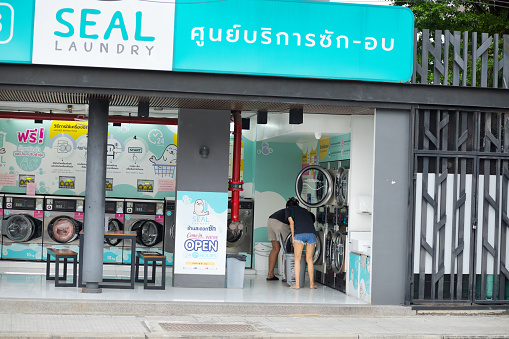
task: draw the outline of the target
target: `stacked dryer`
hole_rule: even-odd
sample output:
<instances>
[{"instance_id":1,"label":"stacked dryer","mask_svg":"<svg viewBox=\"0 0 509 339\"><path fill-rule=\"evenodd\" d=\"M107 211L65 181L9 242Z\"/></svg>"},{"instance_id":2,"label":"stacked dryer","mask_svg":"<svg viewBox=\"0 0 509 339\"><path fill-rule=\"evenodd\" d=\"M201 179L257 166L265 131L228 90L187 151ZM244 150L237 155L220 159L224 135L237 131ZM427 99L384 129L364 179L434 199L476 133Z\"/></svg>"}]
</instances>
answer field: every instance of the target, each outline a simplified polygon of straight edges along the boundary
<instances>
[{"instance_id":1,"label":"stacked dryer","mask_svg":"<svg viewBox=\"0 0 509 339\"><path fill-rule=\"evenodd\" d=\"M43 260L46 254L43 250L43 241L42 234L44 215L43 208L44 200L44 196L30 196L24 195L6 194L4 198L4 208L3 212L4 216L1 229L2 239L2 259L29 260Z\"/></svg>"},{"instance_id":2,"label":"stacked dryer","mask_svg":"<svg viewBox=\"0 0 509 339\"><path fill-rule=\"evenodd\" d=\"M51 196L53 197L46 197L45 202L44 223L43 238L44 248L70 249L78 253L79 247L79 233L83 230L84 212L84 197L79 197ZM44 260L46 257L46 251L44 251Z\"/></svg>"}]
</instances>

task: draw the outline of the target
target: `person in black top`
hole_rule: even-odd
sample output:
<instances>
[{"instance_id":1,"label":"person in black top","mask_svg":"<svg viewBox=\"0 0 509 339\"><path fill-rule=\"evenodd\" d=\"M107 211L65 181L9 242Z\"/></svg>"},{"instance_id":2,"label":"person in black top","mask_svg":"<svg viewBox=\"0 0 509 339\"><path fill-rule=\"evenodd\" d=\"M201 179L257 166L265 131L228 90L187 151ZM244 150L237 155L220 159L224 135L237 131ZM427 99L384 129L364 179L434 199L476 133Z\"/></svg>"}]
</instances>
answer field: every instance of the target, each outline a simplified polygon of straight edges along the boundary
<instances>
[{"instance_id":1,"label":"person in black top","mask_svg":"<svg viewBox=\"0 0 509 339\"><path fill-rule=\"evenodd\" d=\"M300 289L300 262L305 243L306 245L306 260L310 282L310 288L314 289L317 288L314 282L314 273L313 256L316 243L316 238L314 224L314 216L307 210L299 206L298 205L298 200L295 204L291 204L286 210L285 216L289 221L294 249L294 262L295 282L296 283L289 288Z\"/></svg>"},{"instance_id":2,"label":"person in black top","mask_svg":"<svg viewBox=\"0 0 509 339\"><path fill-rule=\"evenodd\" d=\"M272 244L272 249L269 255L269 267L268 274L266 280L280 280L274 275L274 271L280 249L280 245L278 237L280 232L285 240L290 232L289 220L285 217L285 213L286 209L280 209L271 215L268 219L267 225L268 231L268 239ZM292 198L287 202L286 206L287 208L290 201L296 198Z\"/></svg>"}]
</instances>

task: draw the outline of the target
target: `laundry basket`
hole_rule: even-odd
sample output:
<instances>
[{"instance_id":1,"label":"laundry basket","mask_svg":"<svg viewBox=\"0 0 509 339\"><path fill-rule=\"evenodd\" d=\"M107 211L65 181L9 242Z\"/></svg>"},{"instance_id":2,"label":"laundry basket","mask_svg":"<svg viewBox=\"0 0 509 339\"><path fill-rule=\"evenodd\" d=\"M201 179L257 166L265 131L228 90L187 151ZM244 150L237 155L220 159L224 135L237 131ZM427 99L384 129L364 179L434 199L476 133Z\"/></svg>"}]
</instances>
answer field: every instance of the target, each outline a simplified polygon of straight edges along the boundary
<instances>
[{"instance_id":1,"label":"laundry basket","mask_svg":"<svg viewBox=\"0 0 509 339\"><path fill-rule=\"evenodd\" d=\"M284 245L284 241L282 236L283 235L279 234L279 239L283 253L285 271L284 278L291 287L295 282L295 275L294 264L295 260L294 257L294 253L287 253ZM301 258L301 263L300 268L301 268L299 276L299 282L300 288L304 286L305 281L306 261L304 252Z\"/></svg>"}]
</instances>

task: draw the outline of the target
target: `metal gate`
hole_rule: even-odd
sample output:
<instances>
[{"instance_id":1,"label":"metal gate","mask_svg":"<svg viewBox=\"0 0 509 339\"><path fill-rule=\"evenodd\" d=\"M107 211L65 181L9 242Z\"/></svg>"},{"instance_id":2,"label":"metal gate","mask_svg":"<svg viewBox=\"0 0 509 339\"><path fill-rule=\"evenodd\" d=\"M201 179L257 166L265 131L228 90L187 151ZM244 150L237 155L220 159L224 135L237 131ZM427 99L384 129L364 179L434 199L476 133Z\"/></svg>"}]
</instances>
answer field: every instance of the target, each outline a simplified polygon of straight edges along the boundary
<instances>
[{"instance_id":1,"label":"metal gate","mask_svg":"<svg viewBox=\"0 0 509 339\"><path fill-rule=\"evenodd\" d=\"M413 217L412 228L413 242L410 267L414 270L410 276L412 303L426 302L509 303L509 273L508 269L509 219L509 113L430 109L416 109L414 116L414 154Z\"/></svg>"}]
</instances>

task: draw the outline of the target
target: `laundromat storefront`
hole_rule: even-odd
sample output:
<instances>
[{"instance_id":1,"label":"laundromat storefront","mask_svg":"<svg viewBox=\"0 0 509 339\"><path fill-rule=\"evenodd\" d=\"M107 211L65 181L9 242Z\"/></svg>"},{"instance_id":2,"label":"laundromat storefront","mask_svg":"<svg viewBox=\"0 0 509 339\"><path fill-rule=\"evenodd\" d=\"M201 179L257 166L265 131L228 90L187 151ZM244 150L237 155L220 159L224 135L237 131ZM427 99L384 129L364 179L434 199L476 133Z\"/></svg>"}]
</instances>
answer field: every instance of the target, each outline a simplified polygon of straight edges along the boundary
<instances>
[{"instance_id":1,"label":"laundromat storefront","mask_svg":"<svg viewBox=\"0 0 509 339\"><path fill-rule=\"evenodd\" d=\"M316 165L349 174L347 213L322 206L315 210L319 224L339 225L340 221L349 225L349 241L337 235L340 229L321 227L326 249L354 244L362 256L342 259L365 270L372 265L363 255L371 243L376 261L377 244L406 244L405 229L388 232L407 223L406 199L409 189L398 184L408 181L408 127L406 123L412 104L430 104L429 97L444 105L505 107L504 101L492 91L481 96L452 88L419 88L398 83L408 81L412 75L414 41L413 16L408 9L390 6L368 6L319 2L295 2L255 0L197 4L193 1L170 3L138 1L107 2L103 1L38 1L4 1L1 6L0 55L0 97L3 102L59 103L76 107L98 100L109 99L110 119L118 106L138 107L138 117L146 116L148 105L150 118L157 116L159 110L178 109L237 110L253 112L248 117L253 125L266 112L285 112L268 117L283 129L288 127L288 112L308 116L333 115L350 128L328 138L323 126L312 125L306 118L301 126L323 134L298 151L298 167L291 179L291 190L281 193L283 201L294 193L295 176L303 166ZM198 186L208 187L207 174L194 176L195 186L184 188L185 176L197 168L176 169L204 145L180 153L181 148L194 141L183 134L169 127L120 123L104 132L108 136L106 170L119 170L105 180L106 197L122 197L123 201L105 201L108 214L113 221L112 229L125 228L128 223L127 200L131 199L131 210L139 208L148 221L146 229L158 230L157 222L179 237L179 221L175 220L176 229L166 224L166 211L178 210L178 204L167 198L182 192L196 192ZM88 184L68 173L57 174L72 157L83 158L83 136L50 135L50 125L60 120L43 120L42 124L10 130L4 142L15 152L45 153L37 163L60 164L54 172L44 166L28 173L20 167L31 165L20 156L12 159L20 169L5 171L4 182L9 188L5 193L30 193L34 200L18 201L19 210L34 209L33 229L50 227L36 216L45 216L50 205L45 197L39 209L37 202L40 195L81 195L89 190ZM391 247L390 259L382 255L373 267L371 303L401 303L404 297L406 268L403 262L407 254L405 245ZM251 143L244 137L244 182L259 174L245 165L254 157L278 150L269 142ZM319 153L336 146L339 136L352 142L351 158L323 160L328 154ZM271 212L256 195L262 188L252 187L254 202L254 224L264 223ZM78 226L81 218L78 198L72 202L59 204L57 215L70 214ZM106 251L117 254L129 245L113 241L100 245ZM323 272L333 266L341 275L340 259L337 255L324 262ZM179 160L171 177L171 145L179 146ZM375 172L365 173L366 159L355 159L356 155L373 159ZM385 219L388 213L377 213L377 206L391 203L391 220ZM214 277L224 277L224 270L201 278L205 283L215 282ZM63 239L76 228L57 224ZM385 187L383 199L365 177ZM209 164L215 164L217 149L210 147ZM392 179L386 188L380 176L384 170ZM207 192L226 192L226 182L223 187L202 189ZM375 224L378 229L384 228L388 233L365 232ZM366 146L370 139L377 144L376 151ZM395 165L395 169L387 169L381 158ZM267 240L255 232L253 242ZM353 238L353 225L358 225L358 238ZM78 117L73 123L83 125L86 119ZM89 124L97 112L89 110ZM309 171L304 174L311 180L315 172ZM205 134L194 131L194 140ZM131 114L120 112L127 122ZM227 220L218 224L217 229L227 225ZM179 131L182 118L192 116L179 115ZM159 201L152 204L145 200L152 198ZM185 279L193 274L180 273ZM241 207L252 205L241 201ZM351 275L359 283L359 275ZM339 186L343 180L331 183Z\"/></svg>"}]
</instances>

